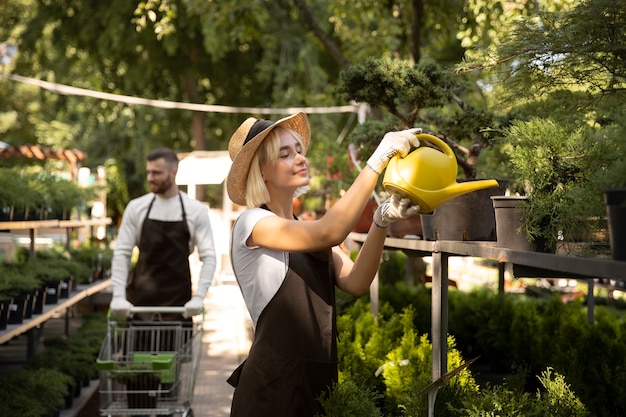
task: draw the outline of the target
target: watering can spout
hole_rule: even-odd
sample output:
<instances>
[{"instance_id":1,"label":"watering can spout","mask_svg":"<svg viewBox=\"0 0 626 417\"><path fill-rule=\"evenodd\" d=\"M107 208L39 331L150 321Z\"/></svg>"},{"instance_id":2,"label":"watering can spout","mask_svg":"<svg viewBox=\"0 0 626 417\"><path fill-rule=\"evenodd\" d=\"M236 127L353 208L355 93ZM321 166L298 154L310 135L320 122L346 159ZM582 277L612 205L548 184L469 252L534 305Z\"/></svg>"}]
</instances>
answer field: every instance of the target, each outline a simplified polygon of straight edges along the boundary
<instances>
[{"instance_id":1,"label":"watering can spout","mask_svg":"<svg viewBox=\"0 0 626 417\"><path fill-rule=\"evenodd\" d=\"M470 192L475 191L482 189L496 187L500 185L495 179L490 179L488 180L483 180L469 181L461 183L456 183L444 189L445 195L442 196L443 200L439 204L443 203L443 202L448 200Z\"/></svg>"},{"instance_id":2,"label":"watering can spout","mask_svg":"<svg viewBox=\"0 0 626 417\"><path fill-rule=\"evenodd\" d=\"M409 198L415 204L419 204L421 213L432 213L436 207L445 202L466 193L486 188L496 187L500 184L495 180L481 180L456 183L457 167L456 158L451 148L439 138L425 134L417 134L418 138L431 142L441 148L442 152L430 147L421 147L416 149L404 158L395 157L390 160L383 179L383 185L387 191Z\"/></svg>"},{"instance_id":3,"label":"watering can spout","mask_svg":"<svg viewBox=\"0 0 626 417\"><path fill-rule=\"evenodd\" d=\"M389 192L397 193L404 197L408 197L415 204L419 204L421 213L432 213L436 207L447 201L467 193L487 188L497 187L500 184L495 180L478 180L452 184L442 189L436 190L419 189L409 184L386 184L385 187Z\"/></svg>"}]
</instances>

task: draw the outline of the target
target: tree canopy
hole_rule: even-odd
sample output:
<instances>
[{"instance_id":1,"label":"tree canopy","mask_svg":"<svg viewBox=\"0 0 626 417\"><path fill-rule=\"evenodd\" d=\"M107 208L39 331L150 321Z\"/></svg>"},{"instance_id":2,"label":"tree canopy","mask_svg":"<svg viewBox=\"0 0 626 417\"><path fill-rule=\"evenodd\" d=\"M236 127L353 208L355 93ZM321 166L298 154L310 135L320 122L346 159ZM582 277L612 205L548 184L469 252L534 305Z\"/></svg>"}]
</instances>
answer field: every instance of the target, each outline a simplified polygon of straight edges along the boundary
<instances>
[{"instance_id":1,"label":"tree canopy","mask_svg":"<svg viewBox=\"0 0 626 417\"><path fill-rule=\"evenodd\" d=\"M302 0L257 0L247 1L163 0L91 2L82 0L7 0L0 4L0 41L7 40L19 45L19 55L2 72L103 92L168 101L270 109L341 106L352 100L368 101L372 107L368 120L382 120L385 113L396 117L397 125L420 124L453 143L460 156L494 144L494 129L511 118L512 109L527 118L552 106L541 102L556 95L619 94L623 88L624 4L607 0L557 0L512 2L503 0L390 1ZM279 117L280 113L221 113L159 108L60 94L1 78L0 83L0 140L12 144L26 143L78 148L89 153L88 166L103 164L114 168L122 182L117 182L118 201L144 193L144 153L156 146L169 146L179 151L225 149L231 133L246 116ZM359 142L354 113L317 114L309 113L315 138L309 157L322 178L329 176L329 154L337 161L347 161L346 132L353 142ZM399 84L394 78L387 97L366 81L374 72L371 62L386 62L410 76ZM576 117L561 99L563 119ZM435 93L425 102L416 103L417 95ZM601 114L605 120L618 117L608 109ZM127 191L119 193L119 183L126 184ZM364 89L348 91L360 82ZM502 103L513 96L521 101Z\"/></svg>"}]
</instances>

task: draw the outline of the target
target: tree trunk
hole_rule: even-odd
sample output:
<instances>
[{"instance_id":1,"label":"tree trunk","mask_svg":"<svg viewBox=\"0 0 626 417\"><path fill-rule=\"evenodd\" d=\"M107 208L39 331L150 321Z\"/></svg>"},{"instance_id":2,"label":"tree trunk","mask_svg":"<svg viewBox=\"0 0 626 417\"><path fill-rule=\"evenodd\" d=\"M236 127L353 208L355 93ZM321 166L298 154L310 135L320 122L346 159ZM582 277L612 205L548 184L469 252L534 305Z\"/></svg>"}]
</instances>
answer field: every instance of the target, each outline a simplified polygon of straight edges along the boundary
<instances>
[{"instance_id":1,"label":"tree trunk","mask_svg":"<svg viewBox=\"0 0 626 417\"><path fill-rule=\"evenodd\" d=\"M410 56L409 59L416 63L420 62L421 56L420 48L421 46L421 32L424 10L424 4L423 0L412 0L413 13L409 33L409 52Z\"/></svg>"},{"instance_id":2,"label":"tree trunk","mask_svg":"<svg viewBox=\"0 0 626 417\"><path fill-rule=\"evenodd\" d=\"M303 23L318 39L326 48L328 52L337 64L343 69L347 69L350 63L343 53L341 49L317 24L306 4L306 2L301 0L293 0L294 5L298 11L301 19Z\"/></svg>"},{"instance_id":3,"label":"tree trunk","mask_svg":"<svg viewBox=\"0 0 626 417\"><path fill-rule=\"evenodd\" d=\"M191 125L193 141L194 141L194 150L206 150L206 138L204 128L205 112L193 112ZM185 74L185 92L190 102L195 103L200 103L199 98L197 83L196 79L190 74ZM196 186L195 193L196 199L200 201L206 201L206 185L200 184Z\"/></svg>"}]
</instances>

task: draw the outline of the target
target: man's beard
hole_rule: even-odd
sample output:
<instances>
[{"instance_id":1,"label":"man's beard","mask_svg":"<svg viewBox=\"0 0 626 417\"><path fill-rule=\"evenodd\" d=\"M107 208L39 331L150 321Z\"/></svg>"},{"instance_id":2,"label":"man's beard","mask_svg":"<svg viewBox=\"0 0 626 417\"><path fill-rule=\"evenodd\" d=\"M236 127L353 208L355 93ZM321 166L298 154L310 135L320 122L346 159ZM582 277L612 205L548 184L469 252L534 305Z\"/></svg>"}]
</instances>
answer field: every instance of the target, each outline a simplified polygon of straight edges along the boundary
<instances>
[{"instance_id":1,"label":"man's beard","mask_svg":"<svg viewBox=\"0 0 626 417\"><path fill-rule=\"evenodd\" d=\"M165 182L158 184L150 184L151 191L156 194L162 194L169 190L171 186L171 181L165 181Z\"/></svg>"}]
</instances>

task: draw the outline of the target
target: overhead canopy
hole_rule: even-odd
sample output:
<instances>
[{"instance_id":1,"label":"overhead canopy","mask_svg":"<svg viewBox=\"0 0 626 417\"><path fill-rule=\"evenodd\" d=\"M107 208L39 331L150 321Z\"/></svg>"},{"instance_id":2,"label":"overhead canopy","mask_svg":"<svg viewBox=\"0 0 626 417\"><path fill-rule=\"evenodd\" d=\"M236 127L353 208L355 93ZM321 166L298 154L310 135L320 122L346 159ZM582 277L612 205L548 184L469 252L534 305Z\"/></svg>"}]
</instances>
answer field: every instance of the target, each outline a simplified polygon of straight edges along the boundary
<instances>
[{"instance_id":1,"label":"overhead canopy","mask_svg":"<svg viewBox=\"0 0 626 417\"><path fill-rule=\"evenodd\" d=\"M192 185L215 184L221 184L225 179L229 171L232 162L227 151L194 151L189 153L184 153L178 154L180 160L176 180L177 185Z\"/></svg>"},{"instance_id":2,"label":"overhead canopy","mask_svg":"<svg viewBox=\"0 0 626 417\"><path fill-rule=\"evenodd\" d=\"M0 141L0 160L4 160L18 158L22 158L42 160L51 159L69 162L73 164L84 161L87 157L87 153L74 149L58 149L56 150L49 147L38 145L20 145L12 146Z\"/></svg>"}]
</instances>

